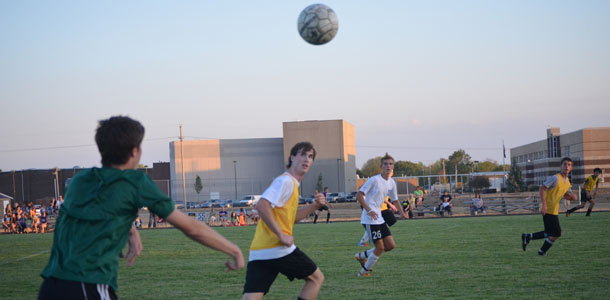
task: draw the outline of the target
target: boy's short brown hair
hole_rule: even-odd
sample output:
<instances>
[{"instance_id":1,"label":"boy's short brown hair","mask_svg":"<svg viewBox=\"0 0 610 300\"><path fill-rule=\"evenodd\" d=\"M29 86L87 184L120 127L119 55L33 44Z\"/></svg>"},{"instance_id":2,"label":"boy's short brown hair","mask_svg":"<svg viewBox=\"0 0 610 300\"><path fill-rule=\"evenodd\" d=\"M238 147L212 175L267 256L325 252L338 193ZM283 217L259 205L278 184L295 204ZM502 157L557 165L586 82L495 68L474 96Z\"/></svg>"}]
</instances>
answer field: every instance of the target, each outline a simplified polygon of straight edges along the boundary
<instances>
[{"instance_id":1,"label":"boy's short brown hair","mask_svg":"<svg viewBox=\"0 0 610 300\"><path fill-rule=\"evenodd\" d=\"M139 148L143 139L145 130L141 123L126 116L113 116L108 119L100 120L97 128L95 138L98 149L101 155L101 160L102 166L107 167L123 164L127 162L134 148Z\"/></svg>"},{"instance_id":2,"label":"boy's short brown hair","mask_svg":"<svg viewBox=\"0 0 610 300\"><path fill-rule=\"evenodd\" d=\"M380 162L381 166L385 160L393 160L391 161L395 162L395 159L390 155L386 152L384 156L381 158Z\"/></svg>"}]
</instances>

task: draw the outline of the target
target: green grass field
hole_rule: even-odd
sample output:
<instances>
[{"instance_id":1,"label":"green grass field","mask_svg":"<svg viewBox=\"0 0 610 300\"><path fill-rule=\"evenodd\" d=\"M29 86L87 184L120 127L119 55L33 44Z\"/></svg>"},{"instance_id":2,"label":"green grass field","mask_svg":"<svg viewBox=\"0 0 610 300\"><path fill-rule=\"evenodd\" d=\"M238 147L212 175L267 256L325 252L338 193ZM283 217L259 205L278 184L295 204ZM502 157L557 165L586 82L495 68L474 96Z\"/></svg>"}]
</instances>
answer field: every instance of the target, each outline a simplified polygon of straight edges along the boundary
<instances>
[{"instance_id":1,"label":"green grass field","mask_svg":"<svg viewBox=\"0 0 610 300\"><path fill-rule=\"evenodd\" d=\"M596 213L591 217L575 214L568 218L559 216L564 234L551 249L548 257L538 257L537 252L543 240L533 241L526 252L521 251L520 233L542 230L542 218L538 215L429 219L400 221L391 228L397 246L396 250L383 254L374 269L372 278L355 277L360 265L352 258L355 252L362 249L356 245L364 230L357 222L324 224L300 224L295 226L295 243L316 262L326 278L318 299L410 299L453 298L476 299L500 298L521 299L531 298L550 299L610 299L610 213ZM128 268L125 262L121 262L118 295L123 299L240 299L246 270L225 273L223 263L227 256L203 247L193 242L174 229L141 230L144 249L133 267ZM35 299L41 282L39 274L47 262L53 234L0 235L0 299ZM302 281L290 282L280 274L265 299L295 299L302 285ZM247 258L248 248L255 228L251 227L218 228L219 232L239 245Z\"/></svg>"}]
</instances>

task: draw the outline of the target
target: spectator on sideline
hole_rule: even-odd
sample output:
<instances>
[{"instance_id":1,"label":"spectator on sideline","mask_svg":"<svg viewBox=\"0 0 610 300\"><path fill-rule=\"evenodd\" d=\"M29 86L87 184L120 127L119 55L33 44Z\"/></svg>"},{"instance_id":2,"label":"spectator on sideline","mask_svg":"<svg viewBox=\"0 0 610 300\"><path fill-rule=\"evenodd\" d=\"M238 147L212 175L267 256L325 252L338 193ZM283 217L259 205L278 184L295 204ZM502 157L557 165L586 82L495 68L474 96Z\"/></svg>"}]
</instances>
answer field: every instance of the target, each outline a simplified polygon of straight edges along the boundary
<instances>
[{"instance_id":1,"label":"spectator on sideline","mask_svg":"<svg viewBox=\"0 0 610 300\"><path fill-rule=\"evenodd\" d=\"M439 211L441 216L445 216L444 215L445 210L448 214L448 215L452 215L452 198L446 190L440 198L440 200Z\"/></svg>"},{"instance_id":2,"label":"spectator on sideline","mask_svg":"<svg viewBox=\"0 0 610 300\"><path fill-rule=\"evenodd\" d=\"M483 201L480 194L478 193L476 193L474 198L472 200L471 213L475 215L475 216L478 215L479 210L480 212L485 213L485 208L483 204Z\"/></svg>"}]
</instances>

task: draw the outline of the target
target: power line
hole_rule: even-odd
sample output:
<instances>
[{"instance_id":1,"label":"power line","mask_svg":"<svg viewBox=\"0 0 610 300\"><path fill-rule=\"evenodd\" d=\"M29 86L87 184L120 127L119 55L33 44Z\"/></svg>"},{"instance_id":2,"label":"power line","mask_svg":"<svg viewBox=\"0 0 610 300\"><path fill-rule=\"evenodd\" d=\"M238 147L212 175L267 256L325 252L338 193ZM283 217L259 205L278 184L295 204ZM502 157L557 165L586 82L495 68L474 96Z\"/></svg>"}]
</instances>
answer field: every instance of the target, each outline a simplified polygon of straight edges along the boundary
<instances>
[{"instance_id":1,"label":"power line","mask_svg":"<svg viewBox=\"0 0 610 300\"><path fill-rule=\"evenodd\" d=\"M459 149L468 150L485 150L489 151L502 150L502 147L446 147L424 146L390 146L368 145L345 145L348 147L354 146L352 147L375 149L394 149L417 150L453 150ZM5 150L0 150L0 153L22 152L31 151L38 151L51 150L66 149L77 148L92 147L97 145L95 144L86 144L82 145L56 146L43 147L25 148ZM171 140L177 138L173 136L171 137L166 137L146 139L143 141ZM183 136L186 137L196 139L216 139L214 138L204 137L188 136Z\"/></svg>"},{"instance_id":2,"label":"power line","mask_svg":"<svg viewBox=\"0 0 610 300\"><path fill-rule=\"evenodd\" d=\"M29 148L14 149L6 150L0 150L0 153L23 152L32 151L55 150L63 149L80 148L98 146L95 144L86 144L84 145L80 145L58 146L41 147ZM175 137L166 137L162 138L155 138L142 140L145 142L149 141L162 140L172 139Z\"/></svg>"}]
</instances>

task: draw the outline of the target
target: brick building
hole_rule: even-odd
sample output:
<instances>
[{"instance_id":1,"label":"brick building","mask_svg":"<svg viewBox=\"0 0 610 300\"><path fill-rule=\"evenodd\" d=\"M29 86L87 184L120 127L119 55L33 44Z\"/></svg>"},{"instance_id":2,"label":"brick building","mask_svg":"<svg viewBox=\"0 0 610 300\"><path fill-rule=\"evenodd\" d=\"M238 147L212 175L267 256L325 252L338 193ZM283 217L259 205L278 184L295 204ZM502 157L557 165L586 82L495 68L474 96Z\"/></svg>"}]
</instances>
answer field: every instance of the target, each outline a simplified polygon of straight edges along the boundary
<instances>
[{"instance_id":1,"label":"brick building","mask_svg":"<svg viewBox=\"0 0 610 300\"><path fill-rule=\"evenodd\" d=\"M559 172L561 158L570 157L574 163L571 179L574 185L582 184L588 175L592 175L594 168L598 167L602 169L603 173L600 179L600 186L608 186L609 175L606 174L610 168L610 127L600 127L596 128L586 128L561 135L559 128L548 128L546 139L510 149L511 163L516 165L521 169L526 185L541 185L546 178Z\"/></svg>"}]
</instances>

